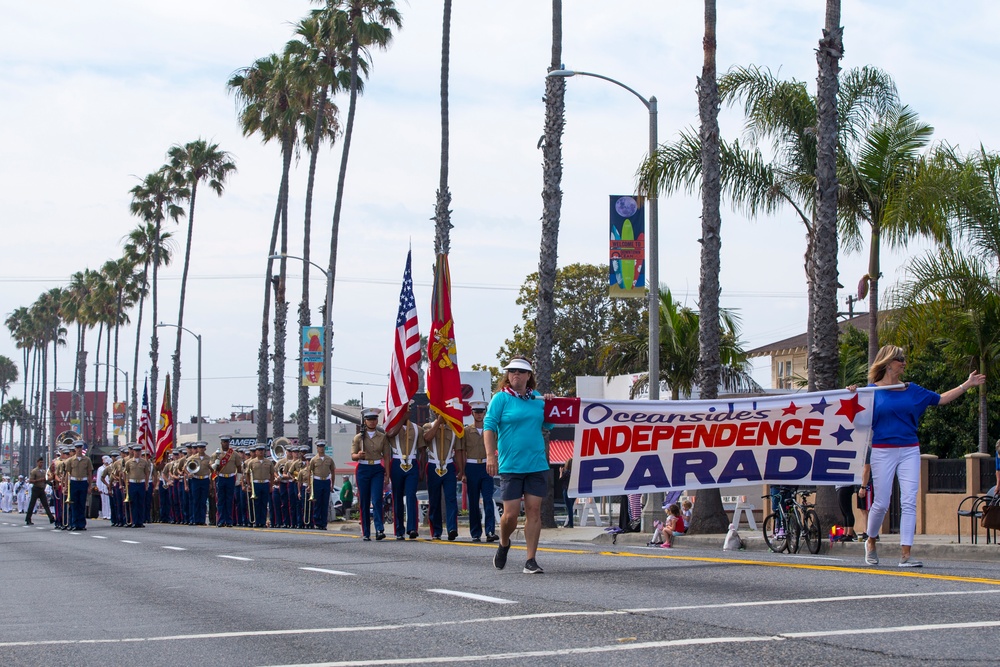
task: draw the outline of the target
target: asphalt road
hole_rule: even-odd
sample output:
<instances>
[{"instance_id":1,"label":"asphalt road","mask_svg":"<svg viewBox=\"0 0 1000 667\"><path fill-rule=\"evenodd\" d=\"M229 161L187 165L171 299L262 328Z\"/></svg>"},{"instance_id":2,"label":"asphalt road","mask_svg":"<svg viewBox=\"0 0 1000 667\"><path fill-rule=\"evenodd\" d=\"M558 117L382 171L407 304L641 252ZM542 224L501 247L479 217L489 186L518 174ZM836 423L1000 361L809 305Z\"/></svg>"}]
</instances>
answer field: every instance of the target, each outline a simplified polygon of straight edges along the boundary
<instances>
[{"instance_id":1,"label":"asphalt road","mask_svg":"<svg viewBox=\"0 0 1000 667\"><path fill-rule=\"evenodd\" d=\"M761 553L727 554L713 550L547 544L538 552L544 575L523 575L524 548L515 542L505 571L491 567L495 545L418 541L363 542L354 534L150 525L147 529L116 529L96 520L85 533L61 532L0 518L0 665L145 665L416 665L452 664L633 666L639 664L734 665L898 665L927 664L996 665L1000 660L1000 562L930 562L921 570L900 570L887 552L879 568L864 568L857 559L779 556Z\"/></svg>"}]
</instances>

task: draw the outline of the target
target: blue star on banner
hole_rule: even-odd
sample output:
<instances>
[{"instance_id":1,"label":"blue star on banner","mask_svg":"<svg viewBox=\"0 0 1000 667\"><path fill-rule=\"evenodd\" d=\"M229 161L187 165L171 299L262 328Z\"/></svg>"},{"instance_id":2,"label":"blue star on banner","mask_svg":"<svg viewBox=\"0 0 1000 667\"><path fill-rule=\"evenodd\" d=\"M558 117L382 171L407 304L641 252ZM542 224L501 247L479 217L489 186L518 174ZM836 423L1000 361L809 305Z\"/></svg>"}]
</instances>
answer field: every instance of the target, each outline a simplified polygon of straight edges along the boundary
<instances>
[{"instance_id":1,"label":"blue star on banner","mask_svg":"<svg viewBox=\"0 0 1000 667\"><path fill-rule=\"evenodd\" d=\"M840 425L837 430L830 434L832 436L836 438L838 446L845 442L852 441L852 434L854 433L854 429L847 428L843 425Z\"/></svg>"},{"instance_id":2,"label":"blue star on banner","mask_svg":"<svg viewBox=\"0 0 1000 667\"><path fill-rule=\"evenodd\" d=\"M825 401L825 397L821 397L817 403L813 403L811 406L810 414L813 413L825 414L825 410L832 405Z\"/></svg>"}]
</instances>

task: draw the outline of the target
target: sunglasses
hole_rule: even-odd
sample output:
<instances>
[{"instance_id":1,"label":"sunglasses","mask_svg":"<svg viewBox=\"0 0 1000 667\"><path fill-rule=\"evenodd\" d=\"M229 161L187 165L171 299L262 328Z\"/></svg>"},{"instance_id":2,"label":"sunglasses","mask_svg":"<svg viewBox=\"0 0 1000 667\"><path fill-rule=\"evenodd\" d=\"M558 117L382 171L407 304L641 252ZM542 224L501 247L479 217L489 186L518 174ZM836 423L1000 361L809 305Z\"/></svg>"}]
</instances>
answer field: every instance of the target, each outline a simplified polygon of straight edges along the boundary
<instances>
[{"instance_id":1,"label":"sunglasses","mask_svg":"<svg viewBox=\"0 0 1000 667\"><path fill-rule=\"evenodd\" d=\"M893 357L893 360L901 363L905 363L905 359L904 355L898 355Z\"/></svg>"},{"instance_id":2,"label":"sunglasses","mask_svg":"<svg viewBox=\"0 0 1000 667\"><path fill-rule=\"evenodd\" d=\"M508 373L519 374L526 374L530 373L530 371L522 369L508 369L507 371Z\"/></svg>"}]
</instances>

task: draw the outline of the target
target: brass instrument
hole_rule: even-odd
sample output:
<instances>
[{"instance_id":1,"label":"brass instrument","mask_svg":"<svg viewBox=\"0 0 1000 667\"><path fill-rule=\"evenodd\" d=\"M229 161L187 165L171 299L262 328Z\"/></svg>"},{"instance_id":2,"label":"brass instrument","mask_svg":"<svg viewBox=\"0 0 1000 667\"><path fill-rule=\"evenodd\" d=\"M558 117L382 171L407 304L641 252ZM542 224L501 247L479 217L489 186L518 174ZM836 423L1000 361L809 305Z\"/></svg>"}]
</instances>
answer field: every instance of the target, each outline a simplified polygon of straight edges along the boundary
<instances>
[{"instance_id":1,"label":"brass instrument","mask_svg":"<svg viewBox=\"0 0 1000 667\"><path fill-rule=\"evenodd\" d=\"M245 491L244 495L247 500L247 515L248 521L251 525L256 524L255 504L256 494L252 476L252 472L248 466L245 475L245 484L249 484L249 492Z\"/></svg>"},{"instance_id":2,"label":"brass instrument","mask_svg":"<svg viewBox=\"0 0 1000 667\"><path fill-rule=\"evenodd\" d=\"M130 485L126 474L124 474L122 482L125 488L124 509L126 524L132 524L133 520L131 507L129 489Z\"/></svg>"},{"instance_id":3,"label":"brass instrument","mask_svg":"<svg viewBox=\"0 0 1000 667\"><path fill-rule=\"evenodd\" d=\"M71 445L81 438L80 434L72 430L67 430L56 436L55 443L63 445Z\"/></svg>"},{"instance_id":4,"label":"brass instrument","mask_svg":"<svg viewBox=\"0 0 1000 667\"><path fill-rule=\"evenodd\" d=\"M287 447L290 443L287 437L279 437L273 441L270 447L270 457L276 462L280 459L285 457L287 452L286 451Z\"/></svg>"},{"instance_id":5,"label":"brass instrument","mask_svg":"<svg viewBox=\"0 0 1000 667\"><path fill-rule=\"evenodd\" d=\"M303 521L304 525L311 526L313 521L312 520L313 503L315 499L313 487L313 477L310 473L309 478L309 493L304 497L302 510L303 512Z\"/></svg>"},{"instance_id":6,"label":"brass instrument","mask_svg":"<svg viewBox=\"0 0 1000 667\"><path fill-rule=\"evenodd\" d=\"M194 475L199 472L201 467L200 462L194 459L190 459L185 465L185 472L189 475Z\"/></svg>"}]
</instances>

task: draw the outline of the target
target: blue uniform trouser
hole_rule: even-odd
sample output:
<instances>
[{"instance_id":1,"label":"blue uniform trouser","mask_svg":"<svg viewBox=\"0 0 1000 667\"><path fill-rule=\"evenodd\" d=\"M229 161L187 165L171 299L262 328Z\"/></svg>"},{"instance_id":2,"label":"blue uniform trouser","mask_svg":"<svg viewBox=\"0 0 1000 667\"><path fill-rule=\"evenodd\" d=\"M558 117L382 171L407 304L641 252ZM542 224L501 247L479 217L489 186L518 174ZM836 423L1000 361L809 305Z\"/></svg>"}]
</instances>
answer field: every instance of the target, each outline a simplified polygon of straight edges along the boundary
<instances>
[{"instance_id":1,"label":"blue uniform trouser","mask_svg":"<svg viewBox=\"0 0 1000 667\"><path fill-rule=\"evenodd\" d=\"M188 488L184 489L185 485L181 482L179 491L180 497L180 506L182 518L181 522L184 524L191 524L191 511L190 498L191 494L190 489L190 482L187 483Z\"/></svg>"},{"instance_id":2,"label":"blue uniform trouser","mask_svg":"<svg viewBox=\"0 0 1000 667\"><path fill-rule=\"evenodd\" d=\"M428 463L427 469L428 491L428 513L432 536L439 538L442 534L442 516L441 497L443 489L444 495L445 519L448 532L457 532L457 503L456 496L457 482L454 462L449 462L446 467L447 472L442 476L438 475L433 464Z\"/></svg>"},{"instance_id":3,"label":"blue uniform trouser","mask_svg":"<svg viewBox=\"0 0 1000 667\"><path fill-rule=\"evenodd\" d=\"M478 538L482 537L484 523L486 534L495 534L495 514L493 501L494 483L492 476L488 475L486 471L486 463L466 463L465 467L466 485L469 508L469 524L471 537ZM480 499L482 500L485 517L480 516Z\"/></svg>"},{"instance_id":4,"label":"blue uniform trouser","mask_svg":"<svg viewBox=\"0 0 1000 667\"><path fill-rule=\"evenodd\" d=\"M190 483L191 509L191 522L195 524L202 525L206 523L206 518L210 480L207 477L203 478L191 478Z\"/></svg>"},{"instance_id":5,"label":"blue uniform trouser","mask_svg":"<svg viewBox=\"0 0 1000 667\"><path fill-rule=\"evenodd\" d=\"M153 484L149 484L145 491L145 508L143 520L146 523L151 522L152 517L151 516L153 504Z\"/></svg>"},{"instance_id":6,"label":"blue uniform trouser","mask_svg":"<svg viewBox=\"0 0 1000 667\"><path fill-rule=\"evenodd\" d=\"M270 499L270 482L266 482L254 481L253 484L255 497L253 500L255 519L254 527L265 527L267 519L268 507Z\"/></svg>"},{"instance_id":7,"label":"blue uniform trouser","mask_svg":"<svg viewBox=\"0 0 1000 667\"><path fill-rule=\"evenodd\" d=\"M301 526L301 512L299 504L298 489L298 484L295 482L287 482L283 484L287 498L288 526L292 528L297 528Z\"/></svg>"},{"instance_id":8,"label":"blue uniform trouser","mask_svg":"<svg viewBox=\"0 0 1000 667\"><path fill-rule=\"evenodd\" d=\"M313 526L318 529L322 530L326 530L328 522L329 508L329 503L331 488L331 480L326 480L312 479L314 498L312 502Z\"/></svg>"},{"instance_id":9,"label":"blue uniform trouser","mask_svg":"<svg viewBox=\"0 0 1000 667\"><path fill-rule=\"evenodd\" d=\"M142 482L129 481L129 495L131 518L132 520L131 525L134 527L140 527L144 525L146 510L146 484Z\"/></svg>"},{"instance_id":10,"label":"blue uniform trouser","mask_svg":"<svg viewBox=\"0 0 1000 667\"><path fill-rule=\"evenodd\" d=\"M402 468L402 462L398 459L392 459L390 474L393 502L394 535L399 537L404 535L404 505L405 507L405 533L416 533L418 529L418 505L416 495L419 477L419 468L413 464L406 472Z\"/></svg>"},{"instance_id":11,"label":"blue uniform trouser","mask_svg":"<svg viewBox=\"0 0 1000 667\"><path fill-rule=\"evenodd\" d=\"M235 488L235 477L224 477L220 475L215 479L216 487L216 500L217 526L233 526L233 504Z\"/></svg>"},{"instance_id":12,"label":"blue uniform trouser","mask_svg":"<svg viewBox=\"0 0 1000 667\"><path fill-rule=\"evenodd\" d=\"M111 485L110 490L110 505L112 526L121 526L120 489L114 485Z\"/></svg>"},{"instance_id":13,"label":"blue uniform trouser","mask_svg":"<svg viewBox=\"0 0 1000 667\"><path fill-rule=\"evenodd\" d=\"M63 525L65 517L64 512L64 501L62 493L58 490L53 489L53 509L56 520L57 526Z\"/></svg>"},{"instance_id":14,"label":"blue uniform trouser","mask_svg":"<svg viewBox=\"0 0 1000 667\"><path fill-rule=\"evenodd\" d=\"M370 537L371 521L374 520L376 532L380 533L384 532L383 513L383 490L385 473L384 466L380 463L376 465L359 464L357 470L359 497L360 518L363 536Z\"/></svg>"},{"instance_id":15,"label":"blue uniform trouser","mask_svg":"<svg viewBox=\"0 0 1000 667\"><path fill-rule=\"evenodd\" d=\"M70 526L78 529L82 528L86 528L86 502L89 489L89 481L85 480L78 481L70 480L69 485L70 489L71 513Z\"/></svg>"},{"instance_id":16,"label":"blue uniform trouser","mask_svg":"<svg viewBox=\"0 0 1000 667\"><path fill-rule=\"evenodd\" d=\"M159 490L159 522L164 523L170 522L171 508L169 494L169 488L162 485L162 481Z\"/></svg>"},{"instance_id":17,"label":"blue uniform trouser","mask_svg":"<svg viewBox=\"0 0 1000 667\"><path fill-rule=\"evenodd\" d=\"M236 486L234 493L235 517L236 524L240 526L247 526L247 506L246 495L242 486Z\"/></svg>"}]
</instances>

